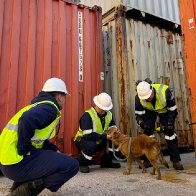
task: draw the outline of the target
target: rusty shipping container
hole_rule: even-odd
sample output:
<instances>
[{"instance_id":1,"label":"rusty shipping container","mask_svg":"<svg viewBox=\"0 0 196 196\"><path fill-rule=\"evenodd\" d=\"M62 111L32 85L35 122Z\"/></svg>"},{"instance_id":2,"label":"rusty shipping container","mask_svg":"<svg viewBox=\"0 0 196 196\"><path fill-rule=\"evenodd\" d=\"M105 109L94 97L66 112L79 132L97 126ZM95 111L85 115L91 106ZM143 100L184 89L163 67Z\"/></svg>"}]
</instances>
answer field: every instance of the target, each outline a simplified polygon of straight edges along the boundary
<instances>
[{"instance_id":1,"label":"rusty shipping container","mask_svg":"<svg viewBox=\"0 0 196 196\"><path fill-rule=\"evenodd\" d=\"M133 15L129 15L128 11L123 11L123 7L119 7L114 13L110 14L103 18L104 55L105 73L105 88L112 96L114 104L114 108L113 110L116 122L117 122L123 132L136 136L139 130L135 120L135 109L136 81L139 79L144 79L148 77L154 82L166 84L174 91L175 96L179 113L176 122L176 129L179 140L180 147L193 147L193 139L192 130L189 125L190 121L190 117L189 98L187 89L186 74L184 67L182 40L182 38L178 32L174 32L170 21L164 25L172 28L170 29L164 29L161 26L166 21L160 21L160 26L144 22L139 20L133 19ZM160 138L163 149L166 145L163 134L157 134Z\"/></svg>"},{"instance_id":2,"label":"rusty shipping container","mask_svg":"<svg viewBox=\"0 0 196 196\"><path fill-rule=\"evenodd\" d=\"M62 113L60 132L56 141L64 153L73 155L76 151L72 141L73 136L78 129L79 119L83 112L92 105L92 98L103 90L103 75L104 71L103 62L102 19L101 9L99 7L89 8L78 6L70 1L54 0L0 0L0 98L0 129L1 131L10 118L21 108L30 103L31 99L38 94L46 80L51 77L60 77L66 82L68 90L71 95L66 98L65 108Z\"/></svg>"},{"instance_id":3,"label":"rusty shipping container","mask_svg":"<svg viewBox=\"0 0 196 196\"><path fill-rule=\"evenodd\" d=\"M187 75L189 94L190 98L191 114L191 125L193 129L194 136L195 156L196 154L196 84L196 34L196 1L194 0L179 0L180 10L180 14L182 29L183 38L184 42L185 66Z\"/></svg>"}]
</instances>

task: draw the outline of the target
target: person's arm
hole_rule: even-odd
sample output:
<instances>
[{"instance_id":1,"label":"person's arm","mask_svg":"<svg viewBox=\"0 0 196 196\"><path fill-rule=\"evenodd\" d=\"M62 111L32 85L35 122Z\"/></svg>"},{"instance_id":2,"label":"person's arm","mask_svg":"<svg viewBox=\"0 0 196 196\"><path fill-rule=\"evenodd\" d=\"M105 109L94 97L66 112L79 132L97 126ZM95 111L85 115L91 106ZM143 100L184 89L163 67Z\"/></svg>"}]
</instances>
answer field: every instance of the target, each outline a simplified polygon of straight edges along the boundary
<instances>
[{"instance_id":1,"label":"person's arm","mask_svg":"<svg viewBox=\"0 0 196 196\"><path fill-rule=\"evenodd\" d=\"M168 116L168 124L174 125L175 119L178 113L177 111L177 107L176 103L175 98L172 91L168 88L166 91L166 100L167 104Z\"/></svg>"},{"instance_id":2,"label":"person's arm","mask_svg":"<svg viewBox=\"0 0 196 196\"><path fill-rule=\"evenodd\" d=\"M35 150L31 143L31 139L34 135L36 129L42 129L46 127L54 121L57 115L57 110L53 105L47 104L40 104L32 108L24 113L23 114L19 120L18 127L18 142L17 146L18 154L21 155L25 155L30 152Z\"/></svg>"},{"instance_id":3,"label":"person's arm","mask_svg":"<svg viewBox=\"0 0 196 196\"><path fill-rule=\"evenodd\" d=\"M80 129L81 129L83 133L83 137L81 138L88 140L88 139L92 139L96 133L93 132L93 123L89 113L87 112L85 112L80 119Z\"/></svg>"}]
</instances>

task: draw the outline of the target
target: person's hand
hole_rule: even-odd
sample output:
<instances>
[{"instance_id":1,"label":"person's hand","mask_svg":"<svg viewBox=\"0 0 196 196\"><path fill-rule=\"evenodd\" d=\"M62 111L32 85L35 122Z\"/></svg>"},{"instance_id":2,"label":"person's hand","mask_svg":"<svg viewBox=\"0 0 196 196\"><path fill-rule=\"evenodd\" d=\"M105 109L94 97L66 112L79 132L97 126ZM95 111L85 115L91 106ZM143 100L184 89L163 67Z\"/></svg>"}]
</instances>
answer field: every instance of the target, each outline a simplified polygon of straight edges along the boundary
<instances>
[{"instance_id":1,"label":"person's hand","mask_svg":"<svg viewBox=\"0 0 196 196\"><path fill-rule=\"evenodd\" d=\"M107 138L109 141L112 137L110 134L107 134Z\"/></svg>"}]
</instances>

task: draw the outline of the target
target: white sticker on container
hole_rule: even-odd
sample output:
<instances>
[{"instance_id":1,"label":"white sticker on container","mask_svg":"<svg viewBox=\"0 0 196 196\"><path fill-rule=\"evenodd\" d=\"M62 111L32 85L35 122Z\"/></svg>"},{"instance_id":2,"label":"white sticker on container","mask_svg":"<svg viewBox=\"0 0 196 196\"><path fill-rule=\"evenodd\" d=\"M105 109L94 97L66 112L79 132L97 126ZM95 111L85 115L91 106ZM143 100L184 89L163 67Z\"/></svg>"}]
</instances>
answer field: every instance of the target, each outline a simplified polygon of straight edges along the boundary
<instances>
[{"instance_id":1,"label":"white sticker on container","mask_svg":"<svg viewBox=\"0 0 196 196\"><path fill-rule=\"evenodd\" d=\"M104 72L100 72L100 80L104 80Z\"/></svg>"},{"instance_id":2,"label":"white sticker on container","mask_svg":"<svg viewBox=\"0 0 196 196\"><path fill-rule=\"evenodd\" d=\"M83 82L83 21L82 12L80 11L78 11L78 51L79 57L78 55L79 63L79 82Z\"/></svg>"}]
</instances>

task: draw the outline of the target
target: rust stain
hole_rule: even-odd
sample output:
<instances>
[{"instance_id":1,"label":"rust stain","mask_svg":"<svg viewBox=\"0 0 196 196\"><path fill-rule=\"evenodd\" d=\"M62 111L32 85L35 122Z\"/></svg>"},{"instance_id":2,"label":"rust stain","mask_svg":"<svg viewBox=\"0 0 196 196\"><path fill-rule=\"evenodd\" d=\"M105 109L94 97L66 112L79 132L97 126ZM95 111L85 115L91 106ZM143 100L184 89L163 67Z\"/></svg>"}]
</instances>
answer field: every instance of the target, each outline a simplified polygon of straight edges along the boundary
<instances>
[{"instance_id":1,"label":"rust stain","mask_svg":"<svg viewBox=\"0 0 196 196\"><path fill-rule=\"evenodd\" d=\"M150 48L150 41L147 41L148 48Z\"/></svg>"},{"instance_id":2,"label":"rust stain","mask_svg":"<svg viewBox=\"0 0 196 196\"><path fill-rule=\"evenodd\" d=\"M167 174L165 175L161 178L165 181L173 183L188 183L189 181L178 177L174 174Z\"/></svg>"},{"instance_id":3,"label":"rust stain","mask_svg":"<svg viewBox=\"0 0 196 196\"><path fill-rule=\"evenodd\" d=\"M185 170L179 171L171 171L164 173L166 174L162 176L162 180L173 183L189 183L190 185L191 180L189 180L189 176L184 177L186 176L184 175L189 175L196 176L196 165L190 165L192 166L187 166L186 165Z\"/></svg>"},{"instance_id":4,"label":"rust stain","mask_svg":"<svg viewBox=\"0 0 196 196\"><path fill-rule=\"evenodd\" d=\"M167 38L167 43L169 44L173 44L173 37L171 32L169 32Z\"/></svg>"},{"instance_id":5,"label":"rust stain","mask_svg":"<svg viewBox=\"0 0 196 196\"><path fill-rule=\"evenodd\" d=\"M128 80L128 75L127 71L128 67L127 57L126 44L126 34L125 36L126 31L125 24L124 16L118 12L116 20L116 36L117 48L118 64L118 68L119 94L120 114L120 118L119 122L121 131L125 134L129 134L130 130L129 114L128 113L127 102L126 98L128 89L129 89L128 84L129 78Z\"/></svg>"}]
</instances>

